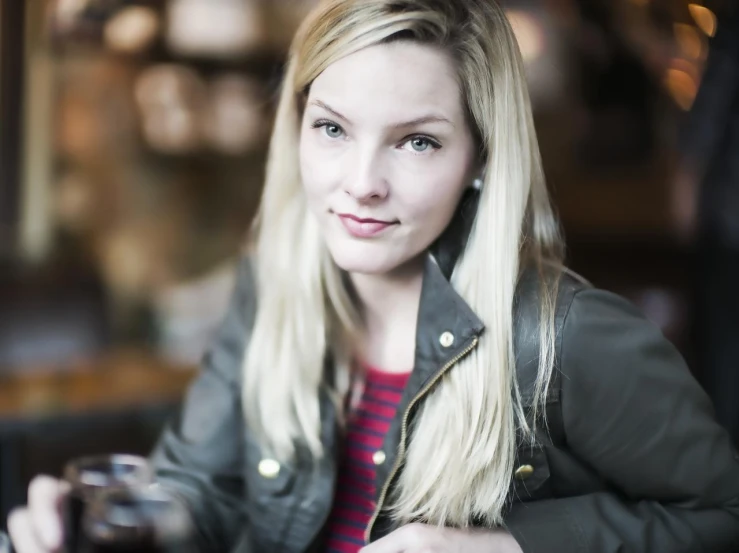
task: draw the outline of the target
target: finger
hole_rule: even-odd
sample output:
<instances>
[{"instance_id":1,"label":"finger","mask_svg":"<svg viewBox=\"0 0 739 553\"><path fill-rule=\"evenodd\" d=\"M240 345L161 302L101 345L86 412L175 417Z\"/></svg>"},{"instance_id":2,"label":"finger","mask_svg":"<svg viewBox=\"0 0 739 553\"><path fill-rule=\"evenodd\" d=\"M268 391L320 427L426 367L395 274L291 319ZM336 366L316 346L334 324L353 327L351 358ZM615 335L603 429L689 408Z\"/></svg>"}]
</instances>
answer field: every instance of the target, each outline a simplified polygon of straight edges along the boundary
<instances>
[{"instance_id":1,"label":"finger","mask_svg":"<svg viewBox=\"0 0 739 553\"><path fill-rule=\"evenodd\" d=\"M398 535L397 537L394 532L360 549L359 553L403 553Z\"/></svg>"},{"instance_id":2,"label":"finger","mask_svg":"<svg viewBox=\"0 0 739 553\"><path fill-rule=\"evenodd\" d=\"M61 523L60 504L64 494L62 488L57 480L47 476L38 476L32 481L29 487L29 507L31 518L35 531L43 545L48 549L58 549L61 545L63 532Z\"/></svg>"},{"instance_id":3,"label":"finger","mask_svg":"<svg viewBox=\"0 0 739 553\"><path fill-rule=\"evenodd\" d=\"M360 550L360 553L405 553L412 545L416 539L417 530L414 525L407 525L396 530Z\"/></svg>"},{"instance_id":4,"label":"finger","mask_svg":"<svg viewBox=\"0 0 739 553\"><path fill-rule=\"evenodd\" d=\"M30 514L27 508L19 508L12 510L8 518L8 528L16 553L48 553L38 541L35 534L32 526Z\"/></svg>"}]
</instances>

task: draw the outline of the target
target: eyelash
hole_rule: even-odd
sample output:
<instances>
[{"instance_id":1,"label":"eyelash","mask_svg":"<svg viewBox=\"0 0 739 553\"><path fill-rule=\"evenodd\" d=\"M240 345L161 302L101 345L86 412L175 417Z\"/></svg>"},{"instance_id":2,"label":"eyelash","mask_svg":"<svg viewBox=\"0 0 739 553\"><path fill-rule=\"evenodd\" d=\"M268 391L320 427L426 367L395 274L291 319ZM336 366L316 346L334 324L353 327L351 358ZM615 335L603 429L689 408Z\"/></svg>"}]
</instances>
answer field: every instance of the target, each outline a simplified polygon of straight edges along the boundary
<instances>
[{"instance_id":1,"label":"eyelash","mask_svg":"<svg viewBox=\"0 0 739 553\"><path fill-rule=\"evenodd\" d=\"M442 148L441 144L437 141L428 136L420 134L416 134L404 138L401 144L405 144L413 140L422 139L426 141L432 149L437 150ZM336 127L342 131L342 133L346 131L341 126L329 120L322 119L315 122L310 126L314 129L323 128L329 126ZM413 152L417 155L423 155L425 152Z\"/></svg>"}]
</instances>

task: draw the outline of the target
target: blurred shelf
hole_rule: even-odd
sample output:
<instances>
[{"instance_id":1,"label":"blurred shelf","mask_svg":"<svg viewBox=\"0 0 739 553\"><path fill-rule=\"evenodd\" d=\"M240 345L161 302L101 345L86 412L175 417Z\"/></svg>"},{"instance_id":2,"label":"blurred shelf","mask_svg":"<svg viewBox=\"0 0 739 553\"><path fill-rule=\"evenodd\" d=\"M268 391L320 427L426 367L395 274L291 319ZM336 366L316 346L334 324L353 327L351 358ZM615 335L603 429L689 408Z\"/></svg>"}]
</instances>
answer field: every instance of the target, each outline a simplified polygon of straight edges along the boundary
<instances>
[{"instance_id":1,"label":"blurred shelf","mask_svg":"<svg viewBox=\"0 0 739 553\"><path fill-rule=\"evenodd\" d=\"M21 419L34 419L122 410L142 409L152 406L176 403L180 400L197 371L196 367L176 365L146 353L133 351L122 351L109 354L97 359L78 363L65 370L45 370L42 366L23 373L0 377L0 423Z\"/></svg>"}]
</instances>

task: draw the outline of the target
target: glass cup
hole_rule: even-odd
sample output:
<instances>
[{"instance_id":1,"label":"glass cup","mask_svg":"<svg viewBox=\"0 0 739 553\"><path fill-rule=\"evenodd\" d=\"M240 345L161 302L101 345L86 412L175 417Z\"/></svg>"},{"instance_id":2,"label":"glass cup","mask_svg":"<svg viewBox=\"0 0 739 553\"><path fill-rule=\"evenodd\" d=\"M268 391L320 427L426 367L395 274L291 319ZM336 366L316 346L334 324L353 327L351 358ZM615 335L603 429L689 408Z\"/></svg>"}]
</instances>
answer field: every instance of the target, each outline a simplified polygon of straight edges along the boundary
<instances>
[{"instance_id":1,"label":"glass cup","mask_svg":"<svg viewBox=\"0 0 739 553\"><path fill-rule=\"evenodd\" d=\"M12 549L11 546L11 542L8 536L5 532L0 531L0 553L11 553Z\"/></svg>"},{"instance_id":2,"label":"glass cup","mask_svg":"<svg viewBox=\"0 0 739 553\"><path fill-rule=\"evenodd\" d=\"M101 493L106 491L149 486L153 481L153 472L146 458L132 455L114 454L79 458L69 461L64 470L64 480L70 484L70 491L62 507L62 516L64 527L64 550L68 553L77 553L85 549L82 520L89 504Z\"/></svg>"},{"instance_id":3,"label":"glass cup","mask_svg":"<svg viewBox=\"0 0 739 553\"><path fill-rule=\"evenodd\" d=\"M85 544L84 553L194 553L192 520L186 507L179 499L163 490L150 488L109 490L97 495L89 505L82 522Z\"/></svg>"}]
</instances>

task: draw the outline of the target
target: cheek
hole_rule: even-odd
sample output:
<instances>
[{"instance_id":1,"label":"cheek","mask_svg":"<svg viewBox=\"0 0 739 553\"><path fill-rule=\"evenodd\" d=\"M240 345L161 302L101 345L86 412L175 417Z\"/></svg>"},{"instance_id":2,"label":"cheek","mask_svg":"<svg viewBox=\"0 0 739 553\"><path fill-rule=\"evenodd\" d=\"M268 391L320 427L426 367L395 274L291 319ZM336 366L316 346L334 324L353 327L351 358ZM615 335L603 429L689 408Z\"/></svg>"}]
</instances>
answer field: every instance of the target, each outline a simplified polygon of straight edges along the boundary
<instances>
[{"instance_id":1,"label":"cheek","mask_svg":"<svg viewBox=\"0 0 739 553\"><path fill-rule=\"evenodd\" d=\"M452 195L448 193L444 195L436 195L432 197L425 197L415 202L412 207L412 214L414 221L414 226L424 235L433 235L433 240L444 230L449 223L452 217L460 198L459 194Z\"/></svg>"},{"instance_id":2,"label":"cheek","mask_svg":"<svg viewBox=\"0 0 739 553\"><path fill-rule=\"evenodd\" d=\"M450 220L464 191L468 186L465 176L466 171L460 171L459 164L440 164L434 170L426 171L413 179L413 185L404 187L403 202L408 208L408 212L418 224L432 231L441 232Z\"/></svg>"},{"instance_id":3,"label":"cheek","mask_svg":"<svg viewBox=\"0 0 739 553\"><path fill-rule=\"evenodd\" d=\"M313 196L320 194L322 185L325 181L325 164L321 163L317 155L316 149L309 140L305 140L301 139L299 160L300 166L300 173L303 186L308 196Z\"/></svg>"},{"instance_id":4,"label":"cheek","mask_svg":"<svg viewBox=\"0 0 739 553\"><path fill-rule=\"evenodd\" d=\"M316 197L332 191L340 180L337 161L327 154L326 148L323 148L310 138L301 138L299 153L300 173L304 189L310 197Z\"/></svg>"}]
</instances>

